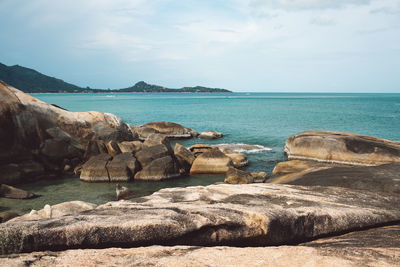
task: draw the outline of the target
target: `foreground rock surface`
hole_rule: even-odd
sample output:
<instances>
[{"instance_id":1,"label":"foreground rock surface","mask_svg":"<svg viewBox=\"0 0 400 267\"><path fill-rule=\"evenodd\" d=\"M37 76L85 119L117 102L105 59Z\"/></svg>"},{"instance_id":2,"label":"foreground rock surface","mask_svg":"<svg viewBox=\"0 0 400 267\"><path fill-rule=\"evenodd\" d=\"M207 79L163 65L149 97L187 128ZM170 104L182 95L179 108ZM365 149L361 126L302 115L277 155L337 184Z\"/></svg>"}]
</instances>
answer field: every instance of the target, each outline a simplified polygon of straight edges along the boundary
<instances>
[{"instance_id":1,"label":"foreground rock surface","mask_svg":"<svg viewBox=\"0 0 400 267\"><path fill-rule=\"evenodd\" d=\"M49 250L64 250L69 248L130 247L136 247L146 245L227 245L256 246L290 244L302 242L324 235L350 231L400 220L399 197L335 187L309 187L285 185L263 184L233 185L220 184L218 185L164 189L150 196L127 201L111 202L77 215L68 215L56 218L36 220L11 221L0 225L0 248L2 254Z\"/></svg>"},{"instance_id":2,"label":"foreground rock surface","mask_svg":"<svg viewBox=\"0 0 400 267\"><path fill-rule=\"evenodd\" d=\"M285 151L289 159L308 159L320 161L358 165L377 165L396 162L400 162L400 143L393 141L375 137L347 133L323 131L307 131L291 136L286 142Z\"/></svg>"},{"instance_id":3,"label":"foreground rock surface","mask_svg":"<svg viewBox=\"0 0 400 267\"><path fill-rule=\"evenodd\" d=\"M377 166L346 166L318 167L312 168L312 167L300 172L296 172L272 178L268 183L274 183L310 186L316 185L321 186L334 186L360 190L365 190L369 192L375 192L386 193L392 195L400 195L400 163L394 163ZM313 163L307 163L308 165Z\"/></svg>"},{"instance_id":4,"label":"foreground rock surface","mask_svg":"<svg viewBox=\"0 0 400 267\"><path fill-rule=\"evenodd\" d=\"M0 262L2 266L24 266L28 263L32 266L93 266L97 265L106 266L219 266L309 266L313 267L326 266L342 267L347 266L397 266L400 261L400 225L395 225L351 233L340 236L322 239L297 246L246 247L242 248L221 246L213 247L183 246L155 246L132 248L84 249L70 250L59 252L36 252L28 254L16 254L9 258L1 258Z\"/></svg>"}]
</instances>

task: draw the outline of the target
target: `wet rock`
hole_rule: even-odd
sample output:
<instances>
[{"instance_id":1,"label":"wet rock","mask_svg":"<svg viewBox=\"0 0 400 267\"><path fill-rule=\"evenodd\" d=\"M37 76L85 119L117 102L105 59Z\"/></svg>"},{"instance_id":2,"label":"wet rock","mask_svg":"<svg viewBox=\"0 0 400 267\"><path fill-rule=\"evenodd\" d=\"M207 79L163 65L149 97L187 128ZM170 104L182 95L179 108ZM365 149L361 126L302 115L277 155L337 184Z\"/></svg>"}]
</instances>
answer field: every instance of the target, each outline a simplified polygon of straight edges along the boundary
<instances>
[{"instance_id":1,"label":"wet rock","mask_svg":"<svg viewBox=\"0 0 400 267\"><path fill-rule=\"evenodd\" d=\"M146 146L141 149L143 150L138 151L135 155L135 156L139 162L142 167L147 166L151 162L156 159L171 155L170 154L170 151L165 145L161 144L149 147Z\"/></svg>"},{"instance_id":2,"label":"wet rock","mask_svg":"<svg viewBox=\"0 0 400 267\"><path fill-rule=\"evenodd\" d=\"M104 153L90 158L82 167L81 173L80 176L80 180L87 182L108 182L111 180L110 179L107 168L107 164L111 161L112 157L109 155Z\"/></svg>"},{"instance_id":3,"label":"wet rock","mask_svg":"<svg viewBox=\"0 0 400 267\"><path fill-rule=\"evenodd\" d=\"M217 148L214 148L209 151L200 154L193 162L190 172L191 175L198 174L217 174L226 173L228 170L228 168L233 166L232 160Z\"/></svg>"},{"instance_id":4,"label":"wet rock","mask_svg":"<svg viewBox=\"0 0 400 267\"><path fill-rule=\"evenodd\" d=\"M213 146L205 144L196 144L191 146L190 146L189 150L193 153L195 157L196 157L205 152L209 151L213 149Z\"/></svg>"},{"instance_id":5,"label":"wet rock","mask_svg":"<svg viewBox=\"0 0 400 267\"><path fill-rule=\"evenodd\" d=\"M400 143L394 141L368 136L347 133L323 131L307 131L291 136L286 142L285 151L289 159L308 159L327 162L351 164L356 165L377 165L396 162L400 162Z\"/></svg>"},{"instance_id":6,"label":"wet rock","mask_svg":"<svg viewBox=\"0 0 400 267\"><path fill-rule=\"evenodd\" d=\"M141 171L138 172L135 176L135 180L150 180L155 181L179 177L181 175L176 161L171 157L170 155L155 159L151 162L143 167Z\"/></svg>"},{"instance_id":7,"label":"wet rock","mask_svg":"<svg viewBox=\"0 0 400 267\"><path fill-rule=\"evenodd\" d=\"M193 162L195 159L194 155L187 149L182 145L178 143L176 143L174 149L174 154L180 166L184 169L184 173L189 173Z\"/></svg>"},{"instance_id":8,"label":"wet rock","mask_svg":"<svg viewBox=\"0 0 400 267\"><path fill-rule=\"evenodd\" d=\"M225 183L232 184L246 184L253 183L254 179L252 175L251 174L244 171L239 170L235 168L230 167L226 173L226 177L224 181Z\"/></svg>"},{"instance_id":9,"label":"wet rock","mask_svg":"<svg viewBox=\"0 0 400 267\"><path fill-rule=\"evenodd\" d=\"M19 216L19 214L15 212L11 211L2 211L4 212L0 212L0 223L3 223L9 220Z\"/></svg>"},{"instance_id":10,"label":"wet rock","mask_svg":"<svg viewBox=\"0 0 400 267\"><path fill-rule=\"evenodd\" d=\"M158 121L156 122L152 122L142 125L145 127L151 128L155 130L156 132L167 135L167 137L172 138L190 138L197 137L198 133L192 129L188 128L176 123L163 121Z\"/></svg>"},{"instance_id":11,"label":"wet rock","mask_svg":"<svg viewBox=\"0 0 400 267\"><path fill-rule=\"evenodd\" d=\"M202 132L199 136L199 138L204 139L218 139L223 137L222 133L214 131L206 131Z\"/></svg>"},{"instance_id":12,"label":"wet rock","mask_svg":"<svg viewBox=\"0 0 400 267\"><path fill-rule=\"evenodd\" d=\"M50 206L50 205L46 204L43 209L37 211L33 209L31 212L21 216L13 218L11 221L15 222L19 221L30 220L38 220L46 218L58 218L67 215L76 215L84 211L95 209L97 205L87 202L81 201L68 201L70 202L65 202Z\"/></svg>"},{"instance_id":13,"label":"wet rock","mask_svg":"<svg viewBox=\"0 0 400 267\"><path fill-rule=\"evenodd\" d=\"M136 153L137 152L143 148L143 142L139 141L123 141L125 142L118 143L118 145L122 153L128 152L132 153Z\"/></svg>"},{"instance_id":14,"label":"wet rock","mask_svg":"<svg viewBox=\"0 0 400 267\"><path fill-rule=\"evenodd\" d=\"M106 166L110 180L108 181L113 182L121 181L127 182L133 179L134 176L139 169L139 164L135 157L134 157L132 153L126 152L128 153L123 153L115 156Z\"/></svg>"},{"instance_id":15,"label":"wet rock","mask_svg":"<svg viewBox=\"0 0 400 267\"><path fill-rule=\"evenodd\" d=\"M29 192L15 187L4 184L1 184L0 187L0 197L16 199L28 199L33 198L38 196L33 193Z\"/></svg>"},{"instance_id":16,"label":"wet rock","mask_svg":"<svg viewBox=\"0 0 400 267\"><path fill-rule=\"evenodd\" d=\"M251 246L264 246L301 243L317 238L398 221L400 217L399 196L384 195L346 188L332 187L280 185L263 183L236 185L224 184L183 188L172 188L160 190L152 195L126 201L110 202L95 209L77 214L48 219L15 221L10 221L0 225L0 250L2 254L74 248L137 247L155 245L189 245L214 246L227 245L244 247Z\"/></svg>"}]
</instances>

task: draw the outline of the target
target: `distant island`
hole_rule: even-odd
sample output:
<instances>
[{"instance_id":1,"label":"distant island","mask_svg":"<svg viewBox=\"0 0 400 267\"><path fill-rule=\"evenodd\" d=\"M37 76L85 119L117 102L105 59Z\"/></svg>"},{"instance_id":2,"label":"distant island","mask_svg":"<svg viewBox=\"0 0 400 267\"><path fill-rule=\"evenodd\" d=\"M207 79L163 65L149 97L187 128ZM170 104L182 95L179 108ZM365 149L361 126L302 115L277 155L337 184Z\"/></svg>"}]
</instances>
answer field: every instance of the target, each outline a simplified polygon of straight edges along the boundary
<instances>
[{"instance_id":1,"label":"distant island","mask_svg":"<svg viewBox=\"0 0 400 267\"><path fill-rule=\"evenodd\" d=\"M89 87L84 88L63 81L63 80L45 75L33 69L27 68L19 65L9 66L0 63L0 80L27 93L98 93L121 92L138 92L136 93L155 92L159 93L164 92L177 92L182 93L186 92L193 93L232 93L229 90L217 88L209 88L200 86L190 87L185 87L178 89L172 89L161 86L148 84L142 80L131 87L119 89L93 89Z\"/></svg>"}]
</instances>

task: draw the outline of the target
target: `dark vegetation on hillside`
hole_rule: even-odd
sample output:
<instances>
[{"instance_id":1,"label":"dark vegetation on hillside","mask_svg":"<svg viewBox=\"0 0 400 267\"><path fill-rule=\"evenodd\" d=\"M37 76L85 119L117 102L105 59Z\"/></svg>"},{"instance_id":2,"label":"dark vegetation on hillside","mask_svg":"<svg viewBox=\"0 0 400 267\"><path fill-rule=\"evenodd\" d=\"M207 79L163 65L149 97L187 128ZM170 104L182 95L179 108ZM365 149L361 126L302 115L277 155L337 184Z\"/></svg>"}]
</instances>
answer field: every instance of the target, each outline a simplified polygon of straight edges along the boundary
<instances>
[{"instance_id":1,"label":"dark vegetation on hillside","mask_svg":"<svg viewBox=\"0 0 400 267\"><path fill-rule=\"evenodd\" d=\"M148 84L142 81L141 81L130 87L121 89L93 89L88 87L84 88L65 82L63 80L45 75L35 70L17 65L11 66L7 66L0 63L0 80L25 92L30 93L77 93L86 92L90 93L105 92L232 92L228 90L216 88L209 88L200 86L192 87L185 87L178 89L174 89L166 88L161 86Z\"/></svg>"}]
</instances>

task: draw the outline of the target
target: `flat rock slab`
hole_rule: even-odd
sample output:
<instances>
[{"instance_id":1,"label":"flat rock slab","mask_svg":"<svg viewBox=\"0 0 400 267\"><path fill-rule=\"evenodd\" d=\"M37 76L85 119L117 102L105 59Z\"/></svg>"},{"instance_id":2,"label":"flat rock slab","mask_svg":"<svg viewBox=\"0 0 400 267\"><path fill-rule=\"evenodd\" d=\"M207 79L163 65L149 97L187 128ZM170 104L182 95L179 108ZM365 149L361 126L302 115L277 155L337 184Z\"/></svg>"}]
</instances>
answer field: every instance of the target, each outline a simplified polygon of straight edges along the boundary
<instances>
[{"instance_id":1,"label":"flat rock slab","mask_svg":"<svg viewBox=\"0 0 400 267\"><path fill-rule=\"evenodd\" d=\"M106 266L218 266L332 266L397 266L400 261L400 226L396 225L346 234L341 236L319 240L297 246L263 247L246 247L242 248L221 246L213 247L183 246L154 246L124 249L120 248L73 250L69 250L61 252L36 252L28 254L18 254L8 258L0 258L0 264L5 267L12 266ZM368 242L373 238L373 242Z\"/></svg>"},{"instance_id":2,"label":"flat rock slab","mask_svg":"<svg viewBox=\"0 0 400 267\"><path fill-rule=\"evenodd\" d=\"M277 183L309 186L313 185L324 186L333 186L361 190L367 190L370 192L375 192L400 195L400 163L385 164L378 166L346 166L348 167L338 166L326 167L319 168L319 163L316 163L316 167L307 169L303 171L275 177L268 181L270 183Z\"/></svg>"},{"instance_id":3,"label":"flat rock slab","mask_svg":"<svg viewBox=\"0 0 400 267\"><path fill-rule=\"evenodd\" d=\"M334 234L400 220L399 196L382 196L378 194L333 187L309 187L285 185L261 184L235 185L221 184L218 185L164 189L157 192L150 196L127 201L111 202L100 206L93 210L83 212L78 215L68 215L57 218L8 222L0 225L0 248L2 254L49 250L62 250L73 248L136 247L147 245L224 245L247 246L294 244L325 235Z\"/></svg>"}]
</instances>

